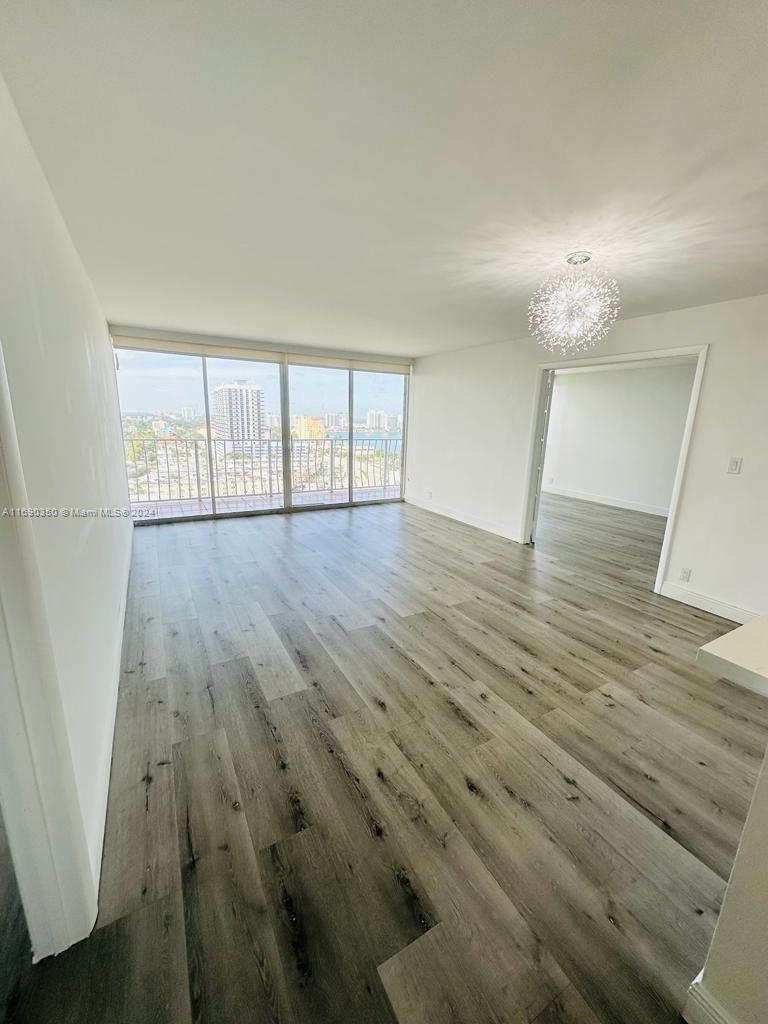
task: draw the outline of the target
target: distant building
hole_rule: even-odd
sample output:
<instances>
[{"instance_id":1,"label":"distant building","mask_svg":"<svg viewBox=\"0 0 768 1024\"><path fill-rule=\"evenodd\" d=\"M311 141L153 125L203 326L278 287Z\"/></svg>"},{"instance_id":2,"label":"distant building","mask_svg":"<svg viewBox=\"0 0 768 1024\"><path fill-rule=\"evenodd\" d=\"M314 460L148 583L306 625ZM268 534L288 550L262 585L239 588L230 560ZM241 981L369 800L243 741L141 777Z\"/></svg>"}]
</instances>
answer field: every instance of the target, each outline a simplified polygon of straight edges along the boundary
<instances>
[{"instance_id":1,"label":"distant building","mask_svg":"<svg viewBox=\"0 0 768 1024\"><path fill-rule=\"evenodd\" d=\"M306 414L301 414L296 416L296 421L295 430L298 437L304 439L320 439L325 437L325 427L323 418Z\"/></svg>"},{"instance_id":2,"label":"distant building","mask_svg":"<svg viewBox=\"0 0 768 1024\"><path fill-rule=\"evenodd\" d=\"M265 439L265 423L262 388L258 385L239 380L217 386L213 393L213 424L217 438L227 441L237 442L242 441L259 442ZM231 450L236 450L234 444Z\"/></svg>"},{"instance_id":3,"label":"distant building","mask_svg":"<svg viewBox=\"0 0 768 1024\"><path fill-rule=\"evenodd\" d=\"M366 418L366 430L383 431L387 430L387 415L385 411L381 410L368 410Z\"/></svg>"},{"instance_id":4,"label":"distant building","mask_svg":"<svg viewBox=\"0 0 768 1024\"><path fill-rule=\"evenodd\" d=\"M344 431L348 429L349 423L349 419L348 414L341 412L324 413L324 422L326 429L334 431Z\"/></svg>"},{"instance_id":5,"label":"distant building","mask_svg":"<svg viewBox=\"0 0 768 1024\"><path fill-rule=\"evenodd\" d=\"M186 406L181 408L181 416L184 421L190 421L196 418L198 414L196 407L190 406Z\"/></svg>"},{"instance_id":6,"label":"distant building","mask_svg":"<svg viewBox=\"0 0 768 1024\"><path fill-rule=\"evenodd\" d=\"M402 428L402 417L399 415L387 415L387 431L391 433L398 433Z\"/></svg>"}]
</instances>

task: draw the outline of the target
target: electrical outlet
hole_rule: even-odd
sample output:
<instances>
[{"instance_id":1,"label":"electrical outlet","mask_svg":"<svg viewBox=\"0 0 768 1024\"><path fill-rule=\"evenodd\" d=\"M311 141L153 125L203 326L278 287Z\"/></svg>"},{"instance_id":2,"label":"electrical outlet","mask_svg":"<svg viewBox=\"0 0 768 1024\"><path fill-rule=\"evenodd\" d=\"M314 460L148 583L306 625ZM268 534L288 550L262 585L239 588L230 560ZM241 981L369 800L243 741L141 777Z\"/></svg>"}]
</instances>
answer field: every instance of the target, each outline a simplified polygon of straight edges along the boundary
<instances>
[{"instance_id":1,"label":"electrical outlet","mask_svg":"<svg viewBox=\"0 0 768 1024\"><path fill-rule=\"evenodd\" d=\"M740 457L733 456L729 459L727 473L736 475L741 473L743 459Z\"/></svg>"},{"instance_id":2,"label":"electrical outlet","mask_svg":"<svg viewBox=\"0 0 768 1024\"><path fill-rule=\"evenodd\" d=\"M690 582L691 576L691 568L685 567L681 569L679 578L681 582Z\"/></svg>"}]
</instances>

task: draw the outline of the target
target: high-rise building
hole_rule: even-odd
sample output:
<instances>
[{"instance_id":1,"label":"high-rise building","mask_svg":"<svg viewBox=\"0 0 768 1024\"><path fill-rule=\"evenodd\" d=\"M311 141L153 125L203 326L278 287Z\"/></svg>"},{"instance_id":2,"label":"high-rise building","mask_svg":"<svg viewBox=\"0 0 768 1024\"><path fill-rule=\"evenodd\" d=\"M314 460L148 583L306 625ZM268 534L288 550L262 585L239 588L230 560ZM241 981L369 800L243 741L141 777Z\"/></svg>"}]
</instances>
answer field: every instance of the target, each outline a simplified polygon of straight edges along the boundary
<instances>
[{"instance_id":1,"label":"high-rise building","mask_svg":"<svg viewBox=\"0 0 768 1024\"><path fill-rule=\"evenodd\" d=\"M339 427L339 413L324 413L324 424L326 428L335 429Z\"/></svg>"},{"instance_id":2,"label":"high-rise building","mask_svg":"<svg viewBox=\"0 0 768 1024\"><path fill-rule=\"evenodd\" d=\"M184 406L181 410L181 416L184 421L191 421L197 417L197 408L192 406Z\"/></svg>"},{"instance_id":3,"label":"high-rise building","mask_svg":"<svg viewBox=\"0 0 768 1024\"><path fill-rule=\"evenodd\" d=\"M321 439L325 437L325 426L321 417L314 416L307 414L301 414L296 417L296 422L295 429L297 437L303 439Z\"/></svg>"},{"instance_id":4,"label":"high-rise building","mask_svg":"<svg viewBox=\"0 0 768 1024\"><path fill-rule=\"evenodd\" d=\"M387 415L385 411L381 410L368 410L366 418L366 429L370 430L383 431L387 429Z\"/></svg>"},{"instance_id":5,"label":"high-rise building","mask_svg":"<svg viewBox=\"0 0 768 1024\"><path fill-rule=\"evenodd\" d=\"M213 393L213 422L217 438L226 441L261 441L266 437L263 403L263 389L258 385L241 380L216 386Z\"/></svg>"}]
</instances>

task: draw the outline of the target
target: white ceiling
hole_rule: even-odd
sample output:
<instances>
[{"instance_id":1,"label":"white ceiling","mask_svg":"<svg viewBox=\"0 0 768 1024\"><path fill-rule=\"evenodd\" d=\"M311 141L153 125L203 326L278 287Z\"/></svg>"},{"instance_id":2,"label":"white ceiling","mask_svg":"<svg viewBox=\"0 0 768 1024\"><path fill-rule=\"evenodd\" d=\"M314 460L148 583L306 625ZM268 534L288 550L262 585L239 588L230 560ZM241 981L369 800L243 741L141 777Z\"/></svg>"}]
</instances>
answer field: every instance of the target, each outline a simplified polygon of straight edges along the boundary
<instances>
[{"instance_id":1,"label":"white ceiling","mask_svg":"<svg viewBox=\"0 0 768 1024\"><path fill-rule=\"evenodd\" d=\"M516 337L525 332L527 299L536 282L572 249L591 248L621 285L627 317L768 291L768 35L764 0L190 0L5 0L0 8L0 65L108 318L113 322L370 352L415 355Z\"/></svg>"}]
</instances>

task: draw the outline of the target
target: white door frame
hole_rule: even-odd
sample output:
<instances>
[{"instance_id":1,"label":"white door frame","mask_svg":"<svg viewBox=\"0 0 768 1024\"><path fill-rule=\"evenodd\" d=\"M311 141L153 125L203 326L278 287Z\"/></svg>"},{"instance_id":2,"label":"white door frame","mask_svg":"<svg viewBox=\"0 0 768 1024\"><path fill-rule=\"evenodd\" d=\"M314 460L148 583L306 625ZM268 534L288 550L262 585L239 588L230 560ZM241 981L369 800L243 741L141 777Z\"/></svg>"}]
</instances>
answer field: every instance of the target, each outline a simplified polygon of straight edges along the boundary
<instances>
[{"instance_id":1,"label":"white door frame","mask_svg":"<svg viewBox=\"0 0 768 1024\"><path fill-rule=\"evenodd\" d=\"M530 512L531 522L529 543L534 544L537 525L541 491L543 482L543 472L550 418L552 398L554 391L554 381L555 371L544 369L542 373L542 391L540 415L537 416L535 434L535 456L533 464L533 471L535 475L535 483L530 496L531 507Z\"/></svg>"},{"instance_id":2,"label":"white door frame","mask_svg":"<svg viewBox=\"0 0 768 1024\"><path fill-rule=\"evenodd\" d=\"M33 521L4 514L4 510L29 507L2 348L0 344L0 591L0 803L35 960L61 951L90 933L97 913L97 890L90 866L86 836L78 796L45 605L45 595L38 568Z\"/></svg>"},{"instance_id":3,"label":"white door frame","mask_svg":"<svg viewBox=\"0 0 768 1024\"><path fill-rule=\"evenodd\" d=\"M611 365L690 356L698 357L674 481L661 552L653 592L660 593L668 563L685 473L687 460L709 345L694 346L561 360L539 364L536 372L535 397L531 444L529 453L527 479L521 535L524 543L531 543L542 483L539 462L540 445L546 444L547 400L546 382L550 371L575 367Z\"/></svg>"}]
</instances>

